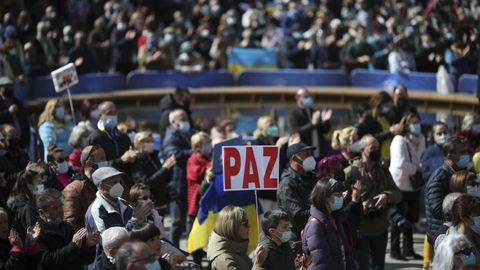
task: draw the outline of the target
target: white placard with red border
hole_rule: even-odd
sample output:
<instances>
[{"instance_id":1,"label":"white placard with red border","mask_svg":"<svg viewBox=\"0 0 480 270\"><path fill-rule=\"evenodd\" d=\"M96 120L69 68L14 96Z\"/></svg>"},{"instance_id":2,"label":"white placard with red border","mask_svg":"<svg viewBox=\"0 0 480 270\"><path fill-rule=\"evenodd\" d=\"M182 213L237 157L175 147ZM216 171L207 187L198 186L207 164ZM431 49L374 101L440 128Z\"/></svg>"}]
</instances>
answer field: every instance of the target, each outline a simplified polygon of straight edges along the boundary
<instances>
[{"instance_id":1,"label":"white placard with red border","mask_svg":"<svg viewBox=\"0 0 480 270\"><path fill-rule=\"evenodd\" d=\"M224 146L222 149L223 171L224 191L264 190L275 190L278 188L279 180L279 148L276 146Z\"/></svg>"},{"instance_id":2,"label":"white placard with red border","mask_svg":"<svg viewBox=\"0 0 480 270\"><path fill-rule=\"evenodd\" d=\"M78 84L79 81L75 66L72 62L52 72L51 74L56 92L58 93L76 84Z\"/></svg>"}]
</instances>

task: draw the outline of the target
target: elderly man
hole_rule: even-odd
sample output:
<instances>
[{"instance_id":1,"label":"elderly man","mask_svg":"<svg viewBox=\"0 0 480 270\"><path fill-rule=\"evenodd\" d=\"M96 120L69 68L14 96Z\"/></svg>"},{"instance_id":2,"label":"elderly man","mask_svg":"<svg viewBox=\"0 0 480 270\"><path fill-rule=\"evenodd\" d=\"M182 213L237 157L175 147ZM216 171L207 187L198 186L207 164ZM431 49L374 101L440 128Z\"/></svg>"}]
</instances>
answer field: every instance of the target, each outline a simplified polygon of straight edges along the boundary
<instances>
[{"instance_id":1,"label":"elderly man","mask_svg":"<svg viewBox=\"0 0 480 270\"><path fill-rule=\"evenodd\" d=\"M287 156L290 166L282 175L279 189L277 191L277 199L279 208L288 214L290 222L292 225L292 232L295 233L297 239L300 239L300 233L305 226L310 216L310 203L308 202L308 198L317 181L317 178L314 172L316 164L313 154L315 147L309 146L303 143L294 143L287 150Z\"/></svg>"},{"instance_id":2,"label":"elderly man","mask_svg":"<svg viewBox=\"0 0 480 270\"><path fill-rule=\"evenodd\" d=\"M169 113L176 109L183 109L186 113L188 117L188 121L192 124L191 112L190 107L190 100L191 96L188 88L177 87L173 93L165 96L161 99L160 104L160 110L162 113L160 121L160 127L159 127L162 138L165 134L166 130L170 124L169 119Z\"/></svg>"},{"instance_id":3,"label":"elderly man","mask_svg":"<svg viewBox=\"0 0 480 270\"><path fill-rule=\"evenodd\" d=\"M187 192L186 169L187 161L192 152L190 141L192 133L188 117L184 110L180 109L176 109L170 113L169 117L170 125L167 129L163 145L164 152L163 152L165 159L175 154L176 164L173 168L173 178L169 183L171 192L170 196L170 200L173 201L174 208L172 212L174 216L174 222L172 226L172 241L175 246L179 246L180 237L184 230L186 225L187 205Z\"/></svg>"},{"instance_id":4,"label":"elderly man","mask_svg":"<svg viewBox=\"0 0 480 270\"><path fill-rule=\"evenodd\" d=\"M117 252L121 246L129 240L129 236L128 232L125 228L121 227L111 227L103 232L102 237L103 252L101 259L101 269L108 270L116 270L115 257Z\"/></svg>"},{"instance_id":5,"label":"elderly man","mask_svg":"<svg viewBox=\"0 0 480 270\"><path fill-rule=\"evenodd\" d=\"M138 241L132 241L124 244L118 251L115 257L116 264L117 266L116 270L128 270L133 269L137 270L156 269L160 269L159 262L154 253L146 243Z\"/></svg>"},{"instance_id":6,"label":"elderly man","mask_svg":"<svg viewBox=\"0 0 480 270\"><path fill-rule=\"evenodd\" d=\"M63 191L64 201L63 210L64 208L64 217L65 221L73 225L76 230L84 226L85 222L84 218L87 210L91 203L95 200L97 189L93 181L92 175L95 170L102 167L106 167L107 163L105 159L105 153L100 146L87 146L82 151L80 159L84 171L72 177L72 182L66 186Z\"/></svg>"},{"instance_id":7,"label":"elderly man","mask_svg":"<svg viewBox=\"0 0 480 270\"><path fill-rule=\"evenodd\" d=\"M307 88L301 88L297 90L295 98L298 107L288 112L287 123L288 129L291 134L299 132L302 142L315 147L314 156L317 159L326 153L323 148L324 142L323 134L330 131L330 125L329 121L331 117L332 113L331 109L319 111L313 108L313 98Z\"/></svg>"}]
</instances>

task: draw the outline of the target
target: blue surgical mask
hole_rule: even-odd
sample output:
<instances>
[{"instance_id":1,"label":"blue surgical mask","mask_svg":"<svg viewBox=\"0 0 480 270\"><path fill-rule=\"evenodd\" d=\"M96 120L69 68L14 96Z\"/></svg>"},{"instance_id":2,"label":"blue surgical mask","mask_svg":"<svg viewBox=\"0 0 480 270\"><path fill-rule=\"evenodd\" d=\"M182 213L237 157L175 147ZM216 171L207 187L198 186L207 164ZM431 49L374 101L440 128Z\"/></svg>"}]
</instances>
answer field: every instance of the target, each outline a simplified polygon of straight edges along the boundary
<instances>
[{"instance_id":1,"label":"blue surgical mask","mask_svg":"<svg viewBox=\"0 0 480 270\"><path fill-rule=\"evenodd\" d=\"M332 212L338 210L342 208L343 204L343 197L341 196L334 196L334 200L333 201L330 205L331 209Z\"/></svg>"},{"instance_id":2,"label":"blue surgical mask","mask_svg":"<svg viewBox=\"0 0 480 270\"><path fill-rule=\"evenodd\" d=\"M145 265L146 270L161 270L161 267L158 260L154 261L156 262L150 263Z\"/></svg>"},{"instance_id":3,"label":"blue surgical mask","mask_svg":"<svg viewBox=\"0 0 480 270\"><path fill-rule=\"evenodd\" d=\"M473 217L473 224L471 225L471 229L478 235L480 235L480 216L475 216L477 217Z\"/></svg>"},{"instance_id":4,"label":"blue surgical mask","mask_svg":"<svg viewBox=\"0 0 480 270\"><path fill-rule=\"evenodd\" d=\"M409 129L411 133L415 135L419 135L421 132L421 124L419 123L415 123L417 124L410 124Z\"/></svg>"},{"instance_id":5,"label":"blue surgical mask","mask_svg":"<svg viewBox=\"0 0 480 270\"><path fill-rule=\"evenodd\" d=\"M439 146L443 146L448 138L449 136L447 134L443 133L444 134L441 134L438 138L436 142Z\"/></svg>"},{"instance_id":6,"label":"blue surgical mask","mask_svg":"<svg viewBox=\"0 0 480 270\"><path fill-rule=\"evenodd\" d=\"M118 122L118 117L117 115L113 115L111 116L106 116L105 122L104 124L105 128L109 129L113 129L117 126Z\"/></svg>"},{"instance_id":7,"label":"blue surgical mask","mask_svg":"<svg viewBox=\"0 0 480 270\"><path fill-rule=\"evenodd\" d=\"M313 101L312 97L304 97L303 100L303 106L306 108L311 108L313 105Z\"/></svg>"},{"instance_id":8,"label":"blue surgical mask","mask_svg":"<svg viewBox=\"0 0 480 270\"><path fill-rule=\"evenodd\" d=\"M280 239L282 243L286 243L290 241L292 238L293 240L293 234L291 230L289 230L284 232L283 232L281 237Z\"/></svg>"},{"instance_id":9,"label":"blue surgical mask","mask_svg":"<svg viewBox=\"0 0 480 270\"><path fill-rule=\"evenodd\" d=\"M471 128L472 133L476 135L479 134L480 134L480 124L474 124L476 125L472 125Z\"/></svg>"},{"instance_id":10,"label":"blue surgical mask","mask_svg":"<svg viewBox=\"0 0 480 270\"><path fill-rule=\"evenodd\" d=\"M456 163L457 167L461 169L465 169L469 167L470 163L470 155L466 154L465 155L461 155L459 159Z\"/></svg>"},{"instance_id":11,"label":"blue surgical mask","mask_svg":"<svg viewBox=\"0 0 480 270\"><path fill-rule=\"evenodd\" d=\"M55 109L55 118L59 120L60 120L64 119L65 113L65 108L63 107L58 107L56 108Z\"/></svg>"},{"instance_id":12,"label":"blue surgical mask","mask_svg":"<svg viewBox=\"0 0 480 270\"><path fill-rule=\"evenodd\" d=\"M98 168L106 167L110 166L109 165L108 161L103 161L95 163L97 164Z\"/></svg>"},{"instance_id":13,"label":"blue surgical mask","mask_svg":"<svg viewBox=\"0 0 480 270\"><path fill-rule=\"evenodd\" d=\"M186 133L187 132L190 130L190 123L187 121L182 121L180 122L179 123L179 131L182 132Z\"/></svg>"},{"instance_id":14,"label":"blue surgical mask","mask_svg":"<svg viewBox=\"0 0 480 270\"><path fill-rule=\"evenodd\" d=\"M278 137L279 135L279 130L277 126L275 125L271 126L267 129L267 136L270 137L275 138L273 137Z\"/></svg>"}]
</instances>

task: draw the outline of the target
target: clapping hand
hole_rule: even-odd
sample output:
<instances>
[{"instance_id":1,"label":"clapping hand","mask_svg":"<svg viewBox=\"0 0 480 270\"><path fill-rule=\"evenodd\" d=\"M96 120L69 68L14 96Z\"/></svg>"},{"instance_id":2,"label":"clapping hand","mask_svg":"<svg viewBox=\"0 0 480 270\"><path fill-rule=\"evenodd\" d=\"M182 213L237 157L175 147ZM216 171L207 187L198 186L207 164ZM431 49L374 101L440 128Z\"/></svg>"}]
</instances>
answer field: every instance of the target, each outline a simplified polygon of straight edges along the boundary
<instances>
[{"instance_id":1,"label":"clapping hand","mask_svg":"<svg viewBox=\"0 0 480 270\"><path fill-rule=\"evenodd\" d=\"M40 236L41 230L40 224L37 222L34 227L30 226L27 229L26 241L27 245L32 245L36 243L39 236Z\"/></svg>"},{"instance_id":2,"label":"clapping hand","mask_svg":"<svg viewBox=\"0 0 480 270\"><path fill-rule=\"evenodd\" d=\"M23 243L21 238L18 233L15 229L11 229L10 231L9 240L11 245L13 246L17 246L23 248Z\"/></svg>"},{"instance_id":3,"label":"clapping hand","mask_svg":"<svg viewBox=\"0 0 480 270\"><path fill-rule=\"evenodd\" d=\"M80 248L82 246L83 240L86 236L87 234L87 230L85 228L81 228L73 235L72 242Z\"/></svg>"}]
</instances>

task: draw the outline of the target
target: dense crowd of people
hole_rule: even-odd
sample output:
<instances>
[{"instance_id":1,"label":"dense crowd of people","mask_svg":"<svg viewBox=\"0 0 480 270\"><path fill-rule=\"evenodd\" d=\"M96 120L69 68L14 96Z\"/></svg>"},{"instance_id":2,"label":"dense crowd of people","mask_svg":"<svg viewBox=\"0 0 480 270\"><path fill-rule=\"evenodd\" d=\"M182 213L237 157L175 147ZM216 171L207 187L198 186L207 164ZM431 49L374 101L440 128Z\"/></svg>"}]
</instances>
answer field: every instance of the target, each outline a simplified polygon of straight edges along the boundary
<instances>
[{"instance_id":1,"label":"dense crowd of people","mask_svg":"<svg viewBox=\"0 0 480 270\"><path fill-rule=\"evenodd\" d=\"M75 124L63 100L52 99L47 102L36 126L31 127L22 102L12 97L13 82L4 76L0 80L0 247L0 269L130 269L384 269L388 240L390 235L390 258L402 261L423 259L424 269L478 269L480 265L479 227L480 191L480 153L480 117L476 114L466 115L459 131L437 121L428 132L404 85L397 85L391 93L380 91L363 104L354 104L355 122L332 132L332 109L320 107L307 88L299 88L295 95L296 105L287 114L287 133L280 134L277 116L268 115L260 116L252 139L244 140L247 145L274 145L279 147L280 181L278 191L260 191L258 195L263 210L257 244L252 260L247 253L250 229L248 217L243 207L228 205L219 212L207 246L191 253L192 265L184 265L185 256L171 256L162 246L179 247L183 234L191 231L205 193L216 178L212 166L213 147L219 142L238 137L233 119L195 121L190 107L191 93L188 88L179 88L162 98L159 127L153 130L127 122L119 122L117 106L111 101L84 100L79 114L81 121ZM413 247L413 234L419 226L420 207L424 202L426 215L424 254L418 254ZM25 150L37 143L38 159L31 159ZM39 129L37 139L30 140L30 129ZM164 220L169 215L172 225L164 226Z\"/></svg>"},{"instance_id":2,"label":"dense crowd of people","mask_svg":"<svg viewBox=\"0 0 480 270\"><path fill-rule=\"evenodd\" d=\"M174 0L155 1L103 0L94 1L82 0L59 1L5 0L0 7L3 18L0 22L0 74L23 81L27 78L46 75L51 71L70 62L75 64L78 73L105 72L113 71L127 73L133 70L176 70L187 72L227 68L229 55L232 47L273 49L277 54L277 67L282 68L337 69L342 68L350 72L353 68L387 69L393 72L409 72L413 71L436 72L441 64L446 66L450 74L457 78L464 73L476 73L478 57L478 31L480 8L479 1L427 0L407 1L325 0L321 1L279 0L266 1L250 0L241 1L219 0L182 1Z\"/></svg>"}]
</instances>

